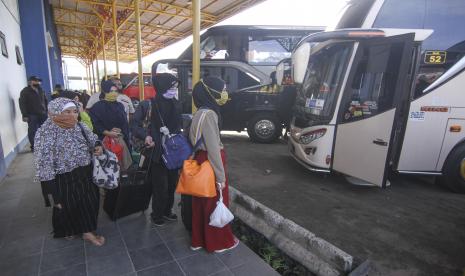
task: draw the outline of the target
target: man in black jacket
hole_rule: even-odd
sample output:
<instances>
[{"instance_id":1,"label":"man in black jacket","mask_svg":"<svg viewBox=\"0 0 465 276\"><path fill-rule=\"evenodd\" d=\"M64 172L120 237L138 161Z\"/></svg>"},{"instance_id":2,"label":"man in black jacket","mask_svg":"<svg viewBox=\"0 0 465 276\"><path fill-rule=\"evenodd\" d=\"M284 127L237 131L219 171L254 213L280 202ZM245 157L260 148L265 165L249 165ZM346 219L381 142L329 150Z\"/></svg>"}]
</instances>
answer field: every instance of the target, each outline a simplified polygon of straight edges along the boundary
<instances>
[{"instance_id":1,"label":"man in black jacket","mask_svg":"<svg viewBox=\"0 0 465 276\"><path fill-rule=\"evenodd\" d=\"M37 130L44 122L47 118L47 100L44 92L40 85L42 80L36 76L31 76L28 80L28 86L23 89L20 94L19 103L20 108L22 115L23 121L28 123L28 138L31 145L32 152L34 148L34 140L35 134Z\"/></svg>"}]
</instances>

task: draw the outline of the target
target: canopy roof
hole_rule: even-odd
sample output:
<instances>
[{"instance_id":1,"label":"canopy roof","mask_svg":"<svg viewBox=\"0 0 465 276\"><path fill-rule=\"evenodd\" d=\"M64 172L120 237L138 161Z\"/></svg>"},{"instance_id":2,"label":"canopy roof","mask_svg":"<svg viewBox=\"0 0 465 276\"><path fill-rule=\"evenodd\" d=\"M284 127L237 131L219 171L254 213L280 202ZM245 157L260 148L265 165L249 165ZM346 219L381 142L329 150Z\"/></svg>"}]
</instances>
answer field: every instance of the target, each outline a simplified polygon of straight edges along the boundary
<instances>
[{"instance_id":1,"label":"canopy roof","mask_svg":"<svg viewBox=\"0 0 465 276\"><path fill-rule=\"evenodd\" d=\"M119 54L120 61L133 61L137 59L136 29L134 6L134 0L51 0L60 47L64 56L73 56L87 63L96 58L98 52L98 58L102 58L102 44L104 44L107 59L115 60L115 49L113 25L113 4L115 5ZM140 12L142 47L143 56L150 54L192 34L192 22L191 1L185 0L140 0ZM222 20L266 0L201 0L201 29L214 25Z\"/></svg>"}]
</instances>

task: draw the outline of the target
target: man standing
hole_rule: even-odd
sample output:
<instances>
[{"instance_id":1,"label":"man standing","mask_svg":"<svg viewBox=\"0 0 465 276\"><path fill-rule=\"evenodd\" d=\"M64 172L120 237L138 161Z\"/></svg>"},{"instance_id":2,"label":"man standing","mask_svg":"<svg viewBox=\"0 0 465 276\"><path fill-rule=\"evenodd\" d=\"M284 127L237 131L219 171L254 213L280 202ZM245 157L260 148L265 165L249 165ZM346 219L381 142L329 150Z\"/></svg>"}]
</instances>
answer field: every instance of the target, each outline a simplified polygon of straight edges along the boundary
<instances>
[{"instance_id":1,"label":"man standing","mask_svg":"<svg viewBox=\"0 0 465 276\"><path fill-rule=\"evenodd\" d=\"M34 151L34 140L35 134L37 130L44 122L47 118L47 100L45 94L40 85L42 80L36 76L31 76L28 80L28 86L23 89L20 94L19 103L20 108L22 115L23 121L28 123L28 138L31 145L31 150Z\"/></svg>"}]
</instances>

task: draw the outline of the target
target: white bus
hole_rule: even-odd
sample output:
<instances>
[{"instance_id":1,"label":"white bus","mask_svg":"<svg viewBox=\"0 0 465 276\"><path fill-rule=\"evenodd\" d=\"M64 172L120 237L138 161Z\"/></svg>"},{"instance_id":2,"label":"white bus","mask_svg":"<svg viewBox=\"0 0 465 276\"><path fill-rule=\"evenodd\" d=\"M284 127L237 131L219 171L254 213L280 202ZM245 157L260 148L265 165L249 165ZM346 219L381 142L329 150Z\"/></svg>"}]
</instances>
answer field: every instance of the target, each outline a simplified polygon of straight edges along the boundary
<instances>
[{"instance_id":1,"label":"white bus","mask_svg":"<svg viewBox=\"0 0 465 276\"><path fill-rule=\"evenodd\" d=\"M388 177L391 170L407 174L440 175L441 182L454 191L465 193L465 57L465 29L458 26L465 26L465 1L397 0L360 0L351 2L334 30L311 35L301 41L292 54L292 74L298 90L290 132L289 147L292 156L309 170L321 172L337 171L347 175L353 183L385 187L389 185Z\"/></svg>"}]
</instances>

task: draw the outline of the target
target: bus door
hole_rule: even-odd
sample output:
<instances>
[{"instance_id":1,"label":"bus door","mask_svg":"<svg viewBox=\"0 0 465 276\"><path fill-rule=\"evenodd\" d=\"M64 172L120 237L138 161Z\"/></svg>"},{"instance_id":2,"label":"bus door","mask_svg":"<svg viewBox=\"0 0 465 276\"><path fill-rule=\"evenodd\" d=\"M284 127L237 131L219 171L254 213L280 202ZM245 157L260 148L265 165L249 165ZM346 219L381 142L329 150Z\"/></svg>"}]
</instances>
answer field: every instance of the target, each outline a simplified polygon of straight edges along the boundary
<instances>
[{"instance_id":1,"label":"bus door","mask_svg":"<svg viewBox=\"0 0 465 276\"><path fill-rule=\"evenodd\" d=\"M337 125L332 167L334 170L363 181L365 185L373 185L385 187L387 182L388 159L394 137L394 122L399 116L401 104L407 104L410 90L406 87L412 58L414 34L410 33L402 35L379 38L375 38L360 42L354 62L350 68L351 72L346 82L337 117Z\"/></svg>"}]
</instances>

